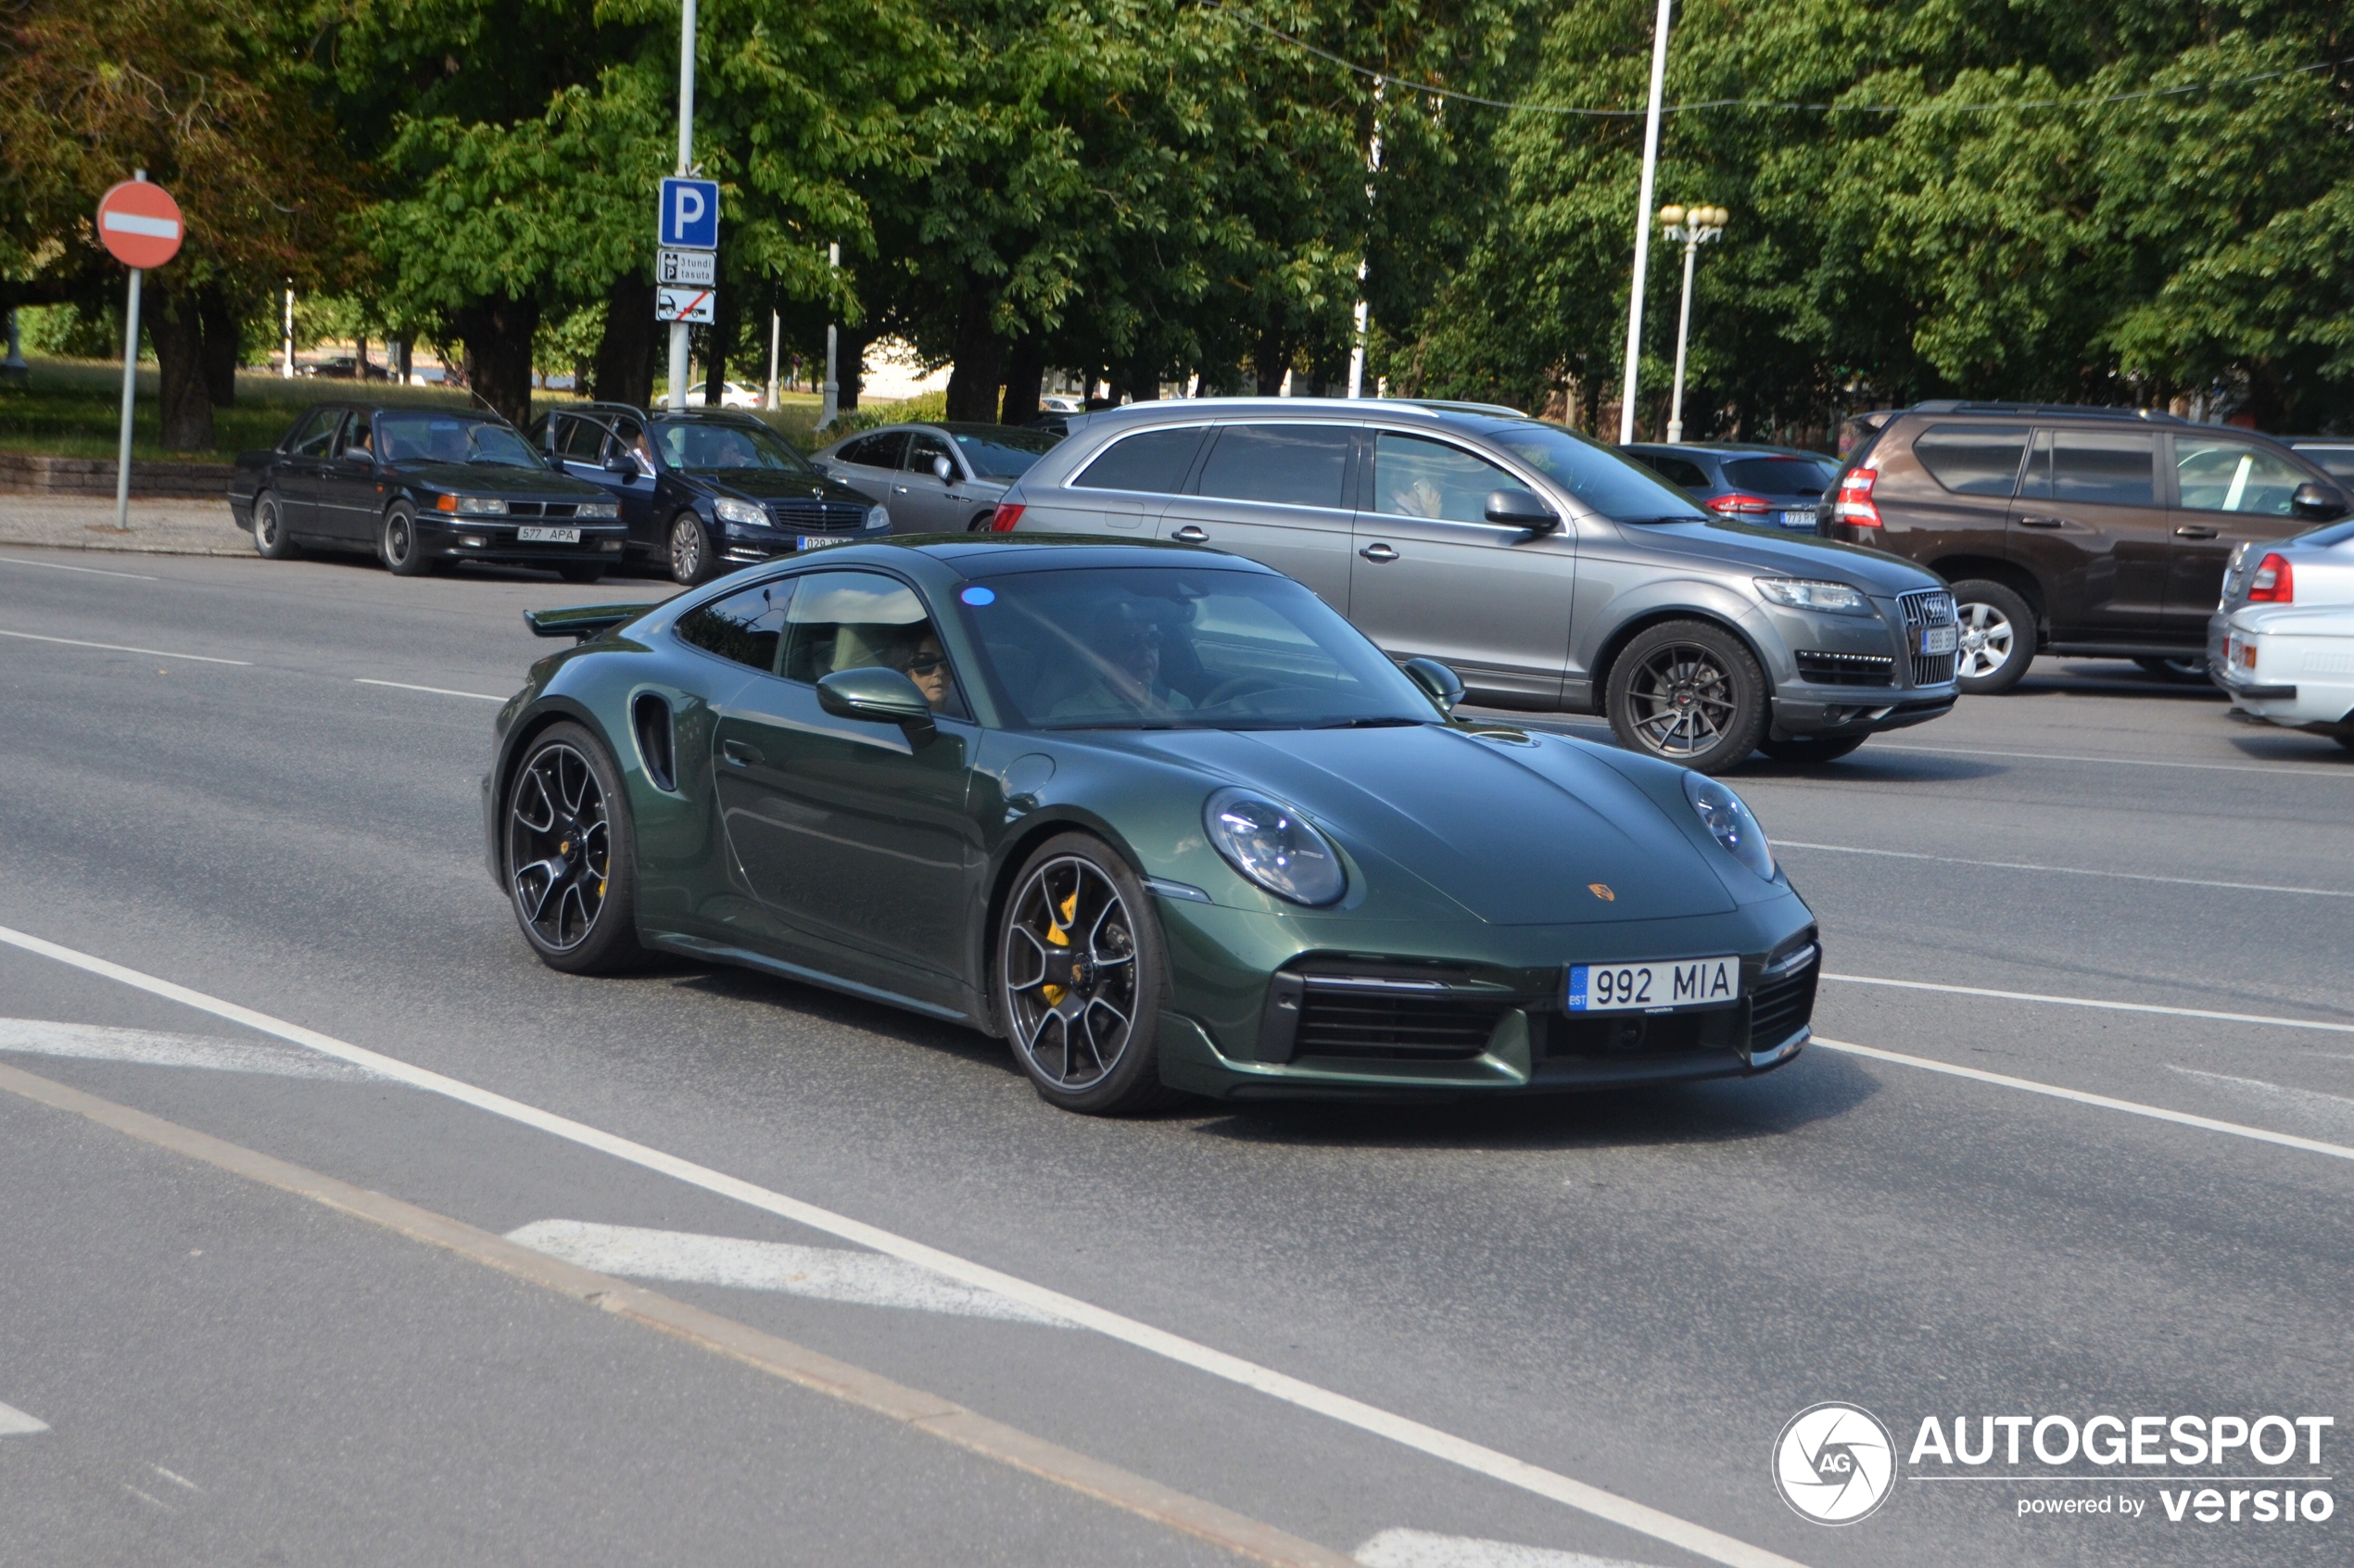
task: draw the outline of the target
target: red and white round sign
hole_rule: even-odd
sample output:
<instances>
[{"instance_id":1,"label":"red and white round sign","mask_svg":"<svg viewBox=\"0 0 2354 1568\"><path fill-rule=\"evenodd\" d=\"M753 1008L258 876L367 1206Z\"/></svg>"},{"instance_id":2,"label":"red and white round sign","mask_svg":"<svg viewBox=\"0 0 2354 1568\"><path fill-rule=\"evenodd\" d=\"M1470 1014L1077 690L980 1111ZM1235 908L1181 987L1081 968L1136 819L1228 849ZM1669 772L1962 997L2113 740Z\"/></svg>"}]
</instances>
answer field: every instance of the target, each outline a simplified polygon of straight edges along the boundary
<instances>
[{"instance_id":1,"label":"red and white round sign","mask_svg":"<svg viewBox=\"0 0 2354 1568\"><path fill-rule=\"evenodd\" d=\"M99 238L115 259L134 269L153 269L168 263L180 249L184 230L181 211L173 198L156 183L137 180L120 183L106 193L98 205L96 219Z\"/></svg>"}]
</instances>

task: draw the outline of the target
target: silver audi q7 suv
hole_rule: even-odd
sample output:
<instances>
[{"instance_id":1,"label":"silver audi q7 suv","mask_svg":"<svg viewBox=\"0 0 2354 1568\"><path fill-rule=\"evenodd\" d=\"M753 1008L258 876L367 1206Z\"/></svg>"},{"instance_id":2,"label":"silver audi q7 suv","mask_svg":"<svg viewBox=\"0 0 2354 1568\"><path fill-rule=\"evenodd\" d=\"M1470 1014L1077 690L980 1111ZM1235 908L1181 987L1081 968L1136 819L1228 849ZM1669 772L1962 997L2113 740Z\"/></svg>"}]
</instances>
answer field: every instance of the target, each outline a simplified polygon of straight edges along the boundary
<instances>
[{"instance_id":1,"label":"silver audi q7 suv","mask_svg":"<svg viewBox=\"0 0 2354 1568\"><path fill-rule=\"evenodd\" d=\"M1071 418L1072 432L1006 492L990 525L998 531L1148 537L1200 544L1259 561L1306 583L1396 659L1432 658L1456 671L1473 702L1522 710L1606 714L1622 744L1704 771L1734 766L1756 749L1787 762L1826 762L1850 752L1871 734L1942 716L1956 702L1955 604L1937 575L1888 555L1728 523L1602 446L1549 423L1398 402L1246 398L1151 402Z\"/></svg>"}]
</instances>

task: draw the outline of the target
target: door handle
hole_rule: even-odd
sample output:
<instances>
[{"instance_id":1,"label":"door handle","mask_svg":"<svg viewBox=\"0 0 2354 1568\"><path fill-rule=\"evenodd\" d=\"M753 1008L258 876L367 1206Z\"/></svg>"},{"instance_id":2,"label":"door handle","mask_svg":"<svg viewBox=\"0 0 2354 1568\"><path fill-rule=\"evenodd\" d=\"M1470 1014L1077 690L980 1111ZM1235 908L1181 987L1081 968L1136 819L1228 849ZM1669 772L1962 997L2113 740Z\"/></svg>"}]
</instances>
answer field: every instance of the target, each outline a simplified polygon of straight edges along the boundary
<instances>
[{"instance_id":1,"label":"door handle","mask_svg":"<svg viewBox=\"0 0 2354 1568\"><path fill-rule=\"evenodd\" d=\"M894 492L904 495L908 493L908 487L903 485L893 486Z\"/></svg>"},{"instance_id":2,"label":"door handle","mask_svg":"<svg viewBox=\"0 0 2354 1568\"><path fill-rule=\"evenodd\" d=\"M1362 558L1374 563L1386 563L1398 559L1398 552L1386 543L1375 542L1358 551Z\"/></svg>"},{"instance_id":3,"label":"door handle","mask_svg":"<svg viewBox=\"0 0 2354 1568\"><path fill-rule=\"evenodd\" d=\"M762 753L755 748L744 742L733 740L726 740L722 744L723 754L728 762L738 766L758 766L764 760Z\"/></svg>"},{"instance_id":4,"label":"door handle","mask_svg":"<svg viewBox=\"0 0 2354 1568\"><path fill-rule=\"evenodd\" d=\"M1209 537L1207 531L1198 525L1189 524L1181 526L1172 532L1171 537L1177 541L1192 543L1206 542Z\"/></svg>"},{"instance_id":5,"label":"door handle","mask_svg":"<svg viewBox=\"0 0 2354 1568\"><path fill-rule=\"evenodd\" d=\"M2213 538L2218 535L2219 529L2212 526L2197 525L2183 525L2176 528L2174 532L2177 537L2196 539Z\"/></svg>"},{"instance_id":6,"label":"door handle","mask_svg":"<svg viewBox=\"0 0 2354 1568\"><path fill-rule=\"evenodd\" d=\"M2026 527L2050 529L2057 529L2067 525L2066 519L2047 516L2023 516L2018 520L2020 526Z\"/></svg>"}]
</instances>

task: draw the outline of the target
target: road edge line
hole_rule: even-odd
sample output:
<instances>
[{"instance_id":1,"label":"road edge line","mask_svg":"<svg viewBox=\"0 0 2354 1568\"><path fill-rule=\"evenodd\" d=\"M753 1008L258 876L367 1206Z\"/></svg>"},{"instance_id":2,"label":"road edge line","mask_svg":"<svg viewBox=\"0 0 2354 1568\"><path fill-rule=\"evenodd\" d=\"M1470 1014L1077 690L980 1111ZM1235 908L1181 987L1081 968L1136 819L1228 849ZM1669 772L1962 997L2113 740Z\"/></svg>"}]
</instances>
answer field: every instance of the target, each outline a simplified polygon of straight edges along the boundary
<instances>
[{"instance_id":1,"label":"road edge line","mask_svg":"<svg viewBox=\"0 0 2354 1568\"><path fill-rule=\"evenodd\" d=\"M90 1120L129 1138L302 1198L475 1262L894 1421L985 1458L1275 1568L1352 1568L1352 1560L1341 1553L829 1356L684 1301L549 1257L470 1224L12 1067L0 1064L0 1091Z\"/></svg>"},{"instance_id":2,"label":"road edge line","mask_svg":"<svg viewBox=\"0 0 2354 1568\"><path fill-rule=\"evenodd\" d=\"M2354 1024L2324 1020L2304 1019L2042 993L2031 993L1962 985L1826 972L1819 977L1826 981L2047 1005L2057 1005L2160 1016L2194 1018L2203 1019L2354 1034Z\"/></svg>"}]
</instances>

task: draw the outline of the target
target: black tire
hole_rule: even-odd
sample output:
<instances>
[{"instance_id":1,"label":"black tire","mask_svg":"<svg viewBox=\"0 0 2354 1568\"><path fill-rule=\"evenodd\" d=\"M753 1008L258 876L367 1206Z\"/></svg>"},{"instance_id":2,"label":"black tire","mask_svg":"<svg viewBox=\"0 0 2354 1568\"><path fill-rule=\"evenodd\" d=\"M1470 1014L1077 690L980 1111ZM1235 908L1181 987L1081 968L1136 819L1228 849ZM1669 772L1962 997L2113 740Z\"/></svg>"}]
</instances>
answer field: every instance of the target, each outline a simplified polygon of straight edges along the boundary
<instances>
[{"instance_id":1,"label":"black tire","mask_svg":"<svg viewBox=\"0 0 2354 1568\"><path fill-rule=\"evenodd\" d=\"M1176 1098L1159 1081L1157 1026L1169 990L1163 944L1152 899L1119 854L1090 834L1066 833L1045 841L1021 866L993 934L991 977L995 1006L1014 1054L1043 1099L1063 1109L1092 1115L1133 1114ZM1081 958L1072 933L1086 944Z\"/></svg>"},{"instance_id":2,"label":"black tire","mask_svg":"<svg viewBox=\"0 0 2354 1568\"><path fill-rule=\"evenodd\" d=\"M2340 733L2333 737L2341 746L2354 752L2354 733Z\"/></svg>"},{"instance_id":3,"label":"black tire","mask_svg":"<svg viewBox=\"0 0 2354 1568\"><path fill-rule=\"evenodd\" d=\"M664 550L673 581L690 588L707 580L715 574L715 554L707 530L693 511L683 511L674 516L664 533Z\"/></svg>"},{"instance_id":4,"label":"black tire","mask_svg":"<svg viewBox=\"0 0 2354 1568\"><path fill-rule=\"evenodd\" d=\"M1954 584L1952 591L1956 603L1961 644L1956 663L1958 689L1967 694L1996 694L2012 689L2024 677L2035 657L2038 636L2034 613L2022 597L2006 585L1979 578Z\"/></svg>"},{"instance_id":5,"label":"black tire","mask_svg":"<svg viewBox=\"0 0 2354 1568\"><path fill-rule=\"evenodd\" d=\"M1868 735L1834 737L1804 737L1783 740L1766 739L1760 741L1758 748L1765 755L1777 761L1798 765L1821 765L1849 755L1864 744Z\"/></svg>"},{"instance_id":6,"label":"black tire","mask_svg":"<svg viewBox=\"0 0 2354 1568\"><path fill-rule=\"evenodd\" d=\"M1744 762L1765 737L1768 717L1766 680L1760 665L1737 636L1712 623L1684 619L1647 628L1628 643L1613 664L1606 691L1606 712L1614 734L1625 748L1712 774Z\"/></svg>"},{"instance_id":7,"label":"black tire","mask_svg":"<svg viewBox=\"0 0 2354 1568\"><path fill-rule=\"evenodd\" d=\"M413 509L405 501L396 501L386 512L379 527L378 552L380 560L393 575L411 577L429 575L434 564L421 539Z\"/></svg>"},{"instance_id":8,"label":"black tire","mask_svg":"<svg viewBox=\"0 0 2354 1568\"><path fill-rule=\"evenodd\" d=\"M264 490L253 501L253 533L257 553L265 559L283 560L295 558L299 552L285 522L281 502L273 493Z\"/></svg>"},{"instance_id":9,"label":"black tire","mask_svg":"<svg viewBox=\"0 0 2354 1568\"><path fill-rule=\"evenodd\" d=\"M606 567L602 563L563 563L556 569L562 580L571 584L588 585L601 581L606 574Z\"/></svg>"},{"instance_id":10,"label":"black tire","mask_svg":"<svg viewBox=\"0 0 2354 1568\"><path fill-rule=\"evenodd\" d=\"M2208 685L2210 681L2204 656L2184 655L2172 657L2152 656L2136 657L2132 662L2146 673L2162 680L2179 684Z\"/></svg>"},{"instance_id":11,"label":"black tire","mask_svg":"<svg viewBox=\"0 0 2354 1568\"><path fill-rule=\"evenodd\" d=\"M968 533L983 534L991 532L993 525L994 510L978 514L972 519L968 526Z\"/></svg>"},{"instance_id":12,"label":"black tire","mask_svg":"<svg viewBox=\"0 0 2354 1568\"><path fill-rule=\"evenodd\" d=\"M584 727L565 721L534 737L514 768L501 799L500 864L522 933L542 961L558 970L577 974L621 972L641 961L634 912L634 836L623 780L608 749Z\"/></svg>"}]
</instances>

